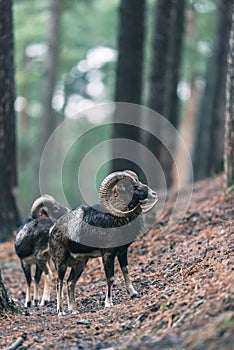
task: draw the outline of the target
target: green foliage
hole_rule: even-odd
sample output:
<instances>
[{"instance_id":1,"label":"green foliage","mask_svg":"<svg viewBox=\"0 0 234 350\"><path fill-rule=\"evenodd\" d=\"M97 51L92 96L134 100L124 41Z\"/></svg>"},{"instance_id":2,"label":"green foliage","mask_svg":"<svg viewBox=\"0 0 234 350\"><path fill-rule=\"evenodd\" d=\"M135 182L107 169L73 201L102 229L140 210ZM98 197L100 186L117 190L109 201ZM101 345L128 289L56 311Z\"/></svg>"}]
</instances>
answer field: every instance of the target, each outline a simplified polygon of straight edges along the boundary
<instances>
[{"instance_id":1,"label":"green foliage","mask_svg":"<svg viewBox=\"0 0 234 350\"><path fill-rule=\"evenodd\" d=\"M107 2L98 0L82 1L67 1L64 2L62 15L61 34L60 47L61 51L59 63L59 69L57 74L58 80L65 73L70 71L72 67L85 57L86 52L91 48L98 46L109 46L114 48L116 44L115 36L117 24L117 15L116 8L118 0L111 0ZM23 94L29 94L29 99L40 100L40 80L43 74L43 55L34 56L28 57L27 51L31 45L46 44L46 37L47 23L49 14L48 1L44 0L36 0L32 2L25 0L19 0L14 2L15 50L16 48L16 78L18 95Z\"/></svg>"},{"instance_id":2,"label":"green foliage","mask_svg":"<svg viewBox=\"0 0 234 350\"><path fill-rule=\"evenodd\" d=\"M16 75L17 93L22 95L27 94L28 101L38 99L39 84L39 80L42 74L42 67L39 59L33 60L26 56L27 49L30 45L38 43L45 43L46 28L45 24L48 14L47 1L35 1L33 4L29 1L21 1L17 0L14 4L15 50ZM33 92L37 91L37 95Z\"/></svg>"},{"instance_id":3,"label":"green foliage","mask_svg":"<svg viewBox=\"0 0 234 350\"><path fill-rule=\"evenodd\" d=\"M82 60L86 60L90 50L99 47L108 47L116 50L117 41L118 11L119 0L64 0L62 10L59 65L57 73L57 83L55 93L62 93L64 101L60 108L56 108L59 123L65 112L71 96L77 99L81 97L96 103L109 101L113 100L115 80L115 61L107 62L97 69L92 69L82 72L78 70L77 66ZM20 109L18 116L19 190L18 198L23 216L27 215L29 207L34 198L31 198L31 190L33 185L33 173L32 166L37 137L40 126L41 96L41 82L44 72L44 59L49 13L49 0L14 0L14 20L15 52L17 95L25 98L26 106L24 110ZM183 74L181 79L189 83L194 76L204 76L206 64L212 48L216 20L215 16L216 0L187 0L187 27L183 58ZM94 134L85 141L81 140L70 150L65 161L63 180L64 189L72 206L76 206L81 200L79 191L74 191L74 182L77 178L77 169L87 150L91 148L101 140L107 139L111 129L96 128ZM147 88L147 80L149 76L149 68L151 60L151 45L153 21L153 11L155 0L149 0L147 4L145 54L144 87ZM105 88L105 94L98 96L91 96L87 91L87 84L96 73L100 75L100 79ZM97 184L108 171L109 164L102 164L102 155L98 155L101 167L97 176ZM77 127L80 131L86 125L90 123L86 118L77 119ZM142 101L146 101L146 95ZM27 122L24 121L26 115Z\"/></svg>"},{"instance_id":4,"label":"green foliage","mask_svg":"<svg viewBox=\"0 0 234 350\"><path fill-rule=\"evenodd\" d=\"M203 0L189 0L187 8L187 14L186 33L183 59L185 80L190 81L194 76L198 76L202 77L205 75L207 60L210 56L212 51L214 34L216 22L216 0L211 0L207 1Z\"/></svg>"},{"instance_id":5,"label":"green foliage","mask_svg":"<svg viewBox=\"0 0 234 350\"><path fill-rule=\"evenodd\" d=\"M21 204L22 216L28 216L29 207L33 200L30 195L33 185L33 171L32 167L38 132L40 125L41 95L41 81L44 71L43 67L49 14L49 2L45 0L37 0L33 1L25 0L14 0L15 53L17 96L24 96L27 104L28 121L26 127L23 120L25 111L18 113L19 177L18 184L18 199ZM66 0L63 4L61 23L61 32L60 49L59 68L57 73L58 87L62 87L65 94L65 104L60 112L64 112L70 95L78 94L86 98L93 99L85 93L87 82L87 74L80 73L74 77L74 69L81 60L85 59L88 51L98 46L116 48L117 14L118 0L111 0L107 2L103 0L75 1ZM64 179L65 192L74 207L80 203L79 192L74 195L72 175L79 165L79 161L83 154L79 146L69 154ZM107 63L102 69L102 80L106 88L106 99L112 99L114 82L114 63ZM82 123L90 123L85 119L77 121L78 128L82 130ZM97 137L103 136L103 131L97 131Z\"/></svg>"}]
</instances>

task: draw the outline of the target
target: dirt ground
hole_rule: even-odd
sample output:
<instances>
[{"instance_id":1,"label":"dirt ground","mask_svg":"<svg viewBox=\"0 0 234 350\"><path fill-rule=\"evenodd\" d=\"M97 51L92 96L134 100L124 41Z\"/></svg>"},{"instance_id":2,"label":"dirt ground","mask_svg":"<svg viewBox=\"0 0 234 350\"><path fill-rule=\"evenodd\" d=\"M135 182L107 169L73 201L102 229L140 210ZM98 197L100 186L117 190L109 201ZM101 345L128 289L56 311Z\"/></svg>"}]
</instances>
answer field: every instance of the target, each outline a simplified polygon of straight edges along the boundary
<instances>
[{"instance_id":1,"label":"dirt ground","mask_svg":"<svg viewBox=\"0 0 234 350\"><path fill-rule=\"evenodd\" d=\"M129 250L130 272L133 283L139 294L138 298L130 300L125 290L120 270L116 264L116 277L113 294L114 308L104 309L105 281L100 259L95 259L89 262L88 266L79 281L76 290L78 314L69 314L65 307L66 315L58 317L56 313L55 286L56 275L54 273L52 300L50 304L44 307L35 307L25 310L23 306L25 295L25 283L19 261L14 252L13 241L0 245L0 262L4 283L15 304L22 310L22 314L6 314L0 320L0 349L7 349L20 337L24 334L26 338L19 349L110 349L143 349L214 350L234 350L234 196L233 192L224 196L222 188L222 177L196 183L189 209L180 224L168 230L166 224L170 210L170 203L158 221L150 232L133 244Z\"/></svg>"}]
</instances>

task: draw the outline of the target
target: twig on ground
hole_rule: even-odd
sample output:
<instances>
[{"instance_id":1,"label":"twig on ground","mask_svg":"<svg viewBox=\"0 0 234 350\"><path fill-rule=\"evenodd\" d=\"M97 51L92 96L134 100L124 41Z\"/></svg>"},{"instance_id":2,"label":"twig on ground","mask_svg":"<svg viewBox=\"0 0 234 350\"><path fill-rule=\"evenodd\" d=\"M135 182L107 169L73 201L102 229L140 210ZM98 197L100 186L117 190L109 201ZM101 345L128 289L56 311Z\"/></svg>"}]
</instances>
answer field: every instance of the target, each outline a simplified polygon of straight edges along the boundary
<instances>
[{"instance_id":1,"label":"twig on ground","mask_svg":"<svg viewBox=\"0 0 234 350\"><path fill-rule=\"evenodd\" d=\"M6 350L14 350L20 347L27 338L27 333L23 333L13 344L9 346Z\"/></svg>"}]
</instances>

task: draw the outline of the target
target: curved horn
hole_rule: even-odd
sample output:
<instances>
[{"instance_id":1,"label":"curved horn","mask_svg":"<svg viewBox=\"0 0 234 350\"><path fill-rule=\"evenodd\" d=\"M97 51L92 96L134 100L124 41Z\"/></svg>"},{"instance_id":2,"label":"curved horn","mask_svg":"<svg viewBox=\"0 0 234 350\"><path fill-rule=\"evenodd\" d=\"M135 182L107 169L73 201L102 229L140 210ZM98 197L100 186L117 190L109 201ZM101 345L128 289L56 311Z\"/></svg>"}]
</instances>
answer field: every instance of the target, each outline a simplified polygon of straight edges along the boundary
<instances>
[{"instance_id":1,"label":"curved horn","mask_svg":"<svg viewBox=\"0 0 234 350\"><path fill-rule=\"evenodd\" d=\"M33 218L37 218L39 215L40 209L44 207L49 204L52 205L56 202L54 198L50 196L45 194L35 200L32 205L31 210L31 217ZM47 212L48 210L47 208L47 210L45 209Z\"/></svg>"},{"instance_id":2,"label":"curved horn","mask_svg":"<svg viewBox=\"0 0 234 350\"><path fill-rule=\"evenodd\" d=\"M131 176L137 181L135 182L139 181L138 175L134 172L131 170L125 170L122 172L127 173Z\"/></svg>"},{"instance_id":3,"label":"curved horn","mask_svg":"<svg viewBox=\"0 0 234 350\"><path fill-rule=\"evenodd\" d=\"M136 184L138 177L136 180L136 177L129 173L130 171L121 171L112 173L105 178L102 183L99 190L99 199L105 210L115 216L121 217L125 217L135 210L137 208L135 207L132 209L125 211L117 209L119 208L114 207L110 200L110 190L116 185L118 181L123 180L129 180L131 184Z\"/></svg>"},{"instance_id":4,"label":"curved horn","mask_svg":"<svg viewBox=\"0 0 234 350\"><path fill-rule=\"evenodd\" d=\"M57 220L63 215L69 212L69 209L63 206L56 201L52 196L45 194L40 197L33 202L31 209L31 214L32 218L37 218L39 215L40 210L44 207L44 211L45 210L52 221Z\"/></svg>"}]
</instances>

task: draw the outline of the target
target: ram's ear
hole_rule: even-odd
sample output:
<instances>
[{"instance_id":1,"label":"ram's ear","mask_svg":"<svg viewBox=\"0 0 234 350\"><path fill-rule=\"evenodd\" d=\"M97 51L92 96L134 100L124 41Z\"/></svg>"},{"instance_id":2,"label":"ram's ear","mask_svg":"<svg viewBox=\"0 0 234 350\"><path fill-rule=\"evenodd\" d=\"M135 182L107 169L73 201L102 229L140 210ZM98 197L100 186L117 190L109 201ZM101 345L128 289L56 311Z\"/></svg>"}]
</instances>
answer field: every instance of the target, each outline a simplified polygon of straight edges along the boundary
<instances>
[{"instance_id":1,"label":"ram's ear","mask_svg":"<svg viewBox=\"0 0 234 350\"><path fill-rule=\"evenodd\" d=\"M46 207L42 207L41 209L40 207L39 214L38 216L41 217L48 217L48 209Z\"/></svg>"},{"instance_id":2,"label":"ram's ear","mask_svg":"<svg viewBox=\"0 0 234 350\"><path fill-rule=\"evenodd\" d=\"M112 196L113 198L117 198L118 196L118 189L116 184L112 189Z\"/></svg>"},{"instance_id":3,"label":"ram's ear","mask_svg":"<svg viewBox=\"0 0 234 350\"><path fill-rule=\"evenodd\" d=\"M117 190L120 195L121 192L125 192L129 184L126 183L126 180L120 180L116 186L117 186Z\"/></svg>"},{"instance_id":4,"label":"ram's ear","mask_svg":"<svg viewBox=\"0 0 234 350\"><path fill-rule=\"evenodd\" d=\"M111 191L111 194L112 198L116 198L120 196L122 194L126 192L126 185L124 180L120 180L115 186L114 185Z\"/></svg>"}]
</instances>

